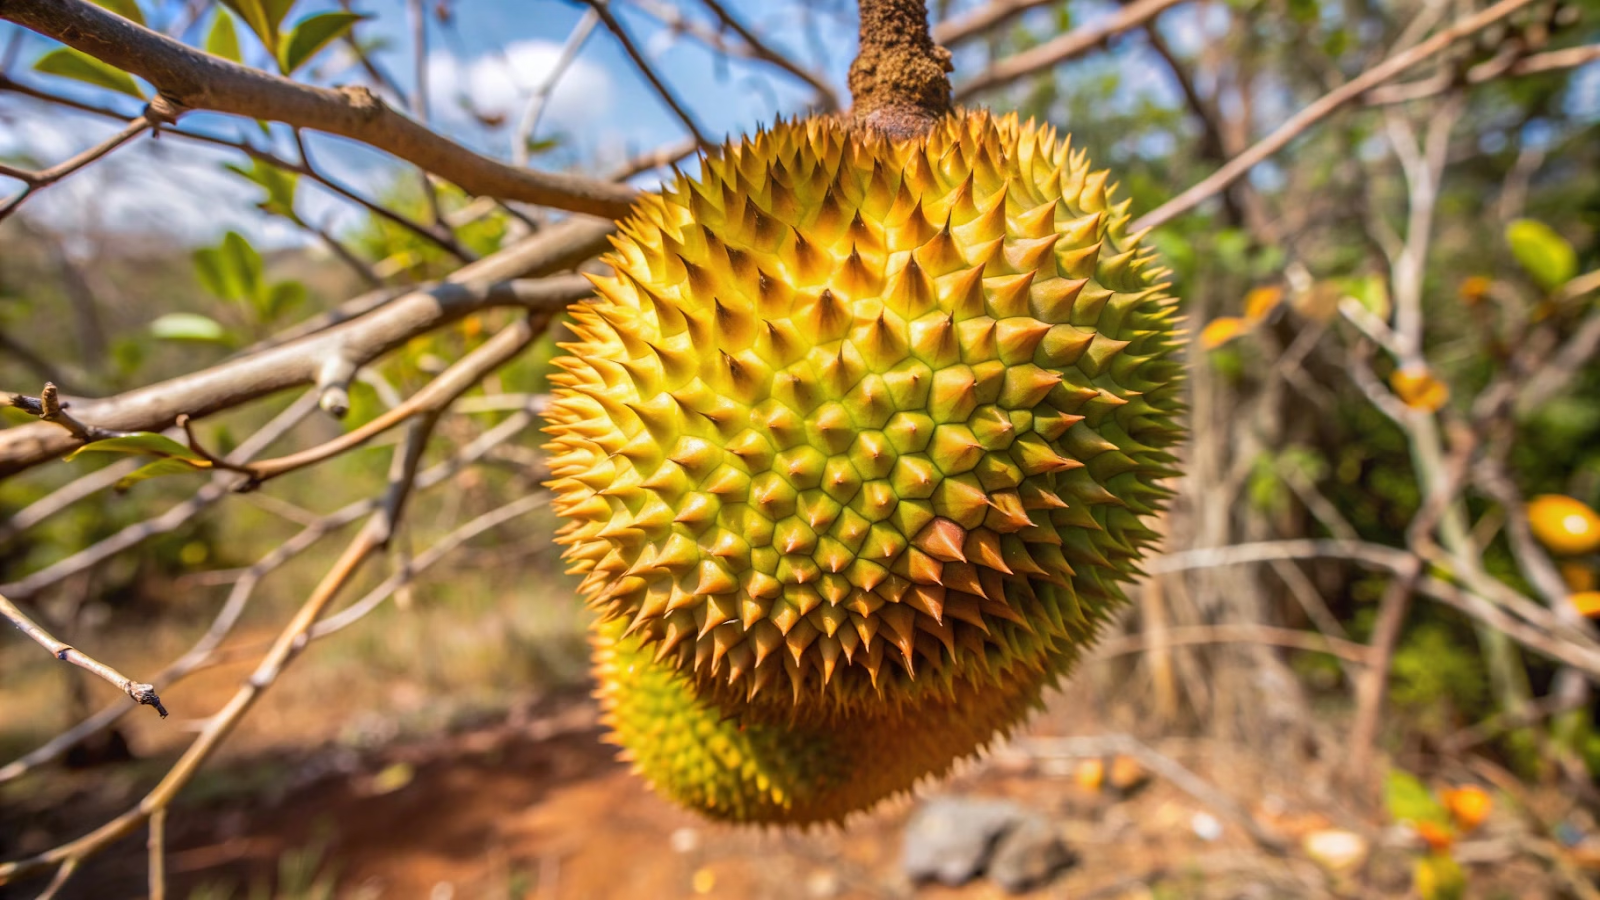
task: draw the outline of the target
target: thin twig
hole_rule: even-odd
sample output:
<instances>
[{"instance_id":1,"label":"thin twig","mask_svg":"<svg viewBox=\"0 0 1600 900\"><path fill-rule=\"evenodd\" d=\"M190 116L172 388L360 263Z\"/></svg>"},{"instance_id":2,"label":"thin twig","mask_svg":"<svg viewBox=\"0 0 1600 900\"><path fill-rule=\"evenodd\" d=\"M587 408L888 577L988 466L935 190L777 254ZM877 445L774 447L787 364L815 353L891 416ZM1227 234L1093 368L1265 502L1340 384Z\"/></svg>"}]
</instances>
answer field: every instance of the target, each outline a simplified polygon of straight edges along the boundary
<instances>
[{"instance_id":1,"label":"thin twig","mask_svg":"<svg viewBox=\"0 0 1600 900\"><path fill-rule=\"evenodd\" d=\"M1112 15L1075 29L1040 45L995 63L977 75L954 88L954 97L958 102L1005 85L1029 75L1055 66L1088 52L1118 34L1138 27L1182 0L1135 0Z\"/></svg>"},{"instance_id":2,"label":"thin twig","mask_svg":"<svg viewBox=\"0 0 1600 900\"><path fill-rule=\"evenodd\" d=\"M985 34L1009 22L1034 8L1057 3L1061 0L993 0L986 4L958 18L947 19L933 27L932 38L938 43L948 47Z\"/></svg>"},{"instance_id":3,"label":"thin twig","mask_svg":"<svg viewBox=\"0 0 1600 900\"><path fill-rule=\"evenodd\" d=\"M1243 805L1170 757L1157 751L1130 735L1113 734L1082 737L1049 738L1033 737L1020 739L1017 743L1023 751L1037 757L1061 757L1072 758L1101 757L1115 754L1131 757L1147 770L1188 794L1243 830L1259 847L1274 855L1284 855L1289 848L1288 842L1258 822Z\"/></svg>"},{"instance_id":4,"label":"thin twig","mask_svg":"<svg viewBox=\"0 0 1600 900\"><path fill-rule=\"evenodd\" d=\"M1492 24L1528 5L1535 0L1501 0L1495 5L1464 18L1425 41L1394 55L1309 104L1266 137L1235 157L1213 174L1134 222L1129 228L1131 232L1155 227L1187 212L1236 181L1256 165L1270 157L1310 127L1341 107L1446 48L1455 42Z\"/></svg>"},{"instance_id":5,"label":"thin twig","mask_svg":"<svg viewBox=\"0 0 1600 900\"><path fill-rule=\"evenodd\" d=\"M0 220L3 220L18 209L24 201L39 191L71 175L103 157L152 128L152 120L146 116L141 116L130 122L117 134L63 162L38 172L28 172L18 169L8 169L6 174L25 182L24 190L0 206Z\"/></svg>"},{"instance_id":6,"label":"thin twig","mask_svg":"<svg viewBox=\"0 0 1600 900\"><path fill-rule=\"evenodd\" d=\"M662 80L637 46L634 40L607 7L607 0L584 0L607 26L641 74L645 77L657 94L683 124L700 146L709 146L710 142L701 128L672 91Z\"/></svg>"},{"instance_id":7,"label":"thin twig","mask_svg":"<svg viewBox=\"0 0 1600 900\"><path fill-rule=\"evenodd\" d=\"M164 430L182 413L198 418L297 385L314 383L333 360L363 365L412 339L478 310L495 306L559 308L588 294L586 286L570 279L552 279L547 289L507 281L569 268L605 249L613 223L577 217L547 229L518 244L457 270L439 285L402 296L364 315L299 339L226 361L208 369L102 400L79 401L74 412L104 428L133 431ZM0 478L69 452L82 440L49 425L29 425L0 431Z\"/></svg>"},{"instance_id":8,"label":"thin twig","mask_svg":"<svg viewBox=\"0 0 1600 900\"><path fill-rule=\"evenodd\" d=\"M598 12L591 7L584 15L568 35L555 62L530 94L512 138L512 159L514 165L527 166L530 157L532 141L542 114L560 80L578 57L579 53L600 20Z\"/></svg>"},{"instance_id":9,"label":"thin twig","mask_svg":"<svg viewBox=\"0 0 1600 900\"><path fill-rule=\"evenodd\" d=\"M1223 623L1210 625L1167 627L1158 642L1142 634L1109 638L1097 644L1088 658L1094 660L1144 652L1155 646L1188 646L1233 643L1255 643L1326 654L1363 666L1371 664L1372 655L1368 647L1359 643L1330 635L1321 635L1294 629L1247 623Z\"/></svg>"},{"instance_id":10,"label":"thin twig","mask_svg":"<svg viewBox=\"0 0 1600 900\"><path fill-rule=\"evenodd\" d=\"M163 689L214 662L217 649L242 617L255 590L268 575L335 532L379 508L379 497L356 501L326 515L282 543L253 564L238 578L208 629L189 650L154 677L154 683ZM421 473L416 480L417 490L427 490L445 482L533 424L544 405L544 398L535 394L522 409L462 447L457 454ZM106 707L14 761L0 767L0 785L53 760L88 737L114 724L130 708L123 703ZM314 403L306 405L308 413Z\"/></svg>"},{"instance_id":11,"label":"thin twig","mask_svg":"<svg viewBox=\"0 0 1600 900\"><path fill-rule=\"evenodd\" d=\"M1433 97L1461 84L1476 85L1507 76L1523 76L1583 66L1600 58L1600 44L1589 44L1515 58L1508 63L1495 58L1478 64L1460 74L1448 71L1427 79L1387 86L1371 91L1362 99L1368 105L1400 103Z\"/></svg>"},{"instance_id":12,"label":"thin twig","mask_svg":"<svg viewBox=\"0 0 1600 900\"><path fill-rule=\"evenodd\" d=\"M82 668L121 690L137 703L152 706L162 718L166 718L168 714L153 686L148 683L135 682L112 667L55 638L30 618L4 596L0 594L0 616L9 621L26 635L49 651L57 660L67 662Z\"/></svg>"},{"instance_id":13,"label":"thin twig","mask_svg":"<svg viewBox=\"0 0 1600 900\"><path fill-rule=\"evenodd\" d=\"M77 441L85 443L127 436L132 432L109 429L84 423L65 410L71 405L62 401L59 390L54 383L46 382L38 397L19 394L9 395L9 405L32 415L44 422L63 428Z\"/></svg>"},{"instance_id":14,"label":"thin twig","mask_svg":"<svg viewBox=\"0 0 1600 900\"><path fill-rule=\"evenodd\" d=\"M819 99L818 111L825 113L834 111L840 108L839 98L835 90L819 77L769 46L727 10L720 0L700 0L713 13L723 25L736 33L749 47L751 56L770 63L803 81L816 91Z\"/></svg>"},{"instance_id":15,"label":"thin twig","mask_svg":"<svg viewBox=\"0 0 1600 900\"><path fill-rule=\"evenodd\" d=\"M391 109L367 88L353 85L332 90L303 84L213 56L145 28L83 0L55 0L49 3L0 3L1 16L149 81L175 105L173 118L183 111L209 110L318 130L364 142L457 184L470 194L492 196L608 217L625 215L636 194L625 186L572 175L534 171L511 166L480 155Z\"/></svg>"}]
</instances>

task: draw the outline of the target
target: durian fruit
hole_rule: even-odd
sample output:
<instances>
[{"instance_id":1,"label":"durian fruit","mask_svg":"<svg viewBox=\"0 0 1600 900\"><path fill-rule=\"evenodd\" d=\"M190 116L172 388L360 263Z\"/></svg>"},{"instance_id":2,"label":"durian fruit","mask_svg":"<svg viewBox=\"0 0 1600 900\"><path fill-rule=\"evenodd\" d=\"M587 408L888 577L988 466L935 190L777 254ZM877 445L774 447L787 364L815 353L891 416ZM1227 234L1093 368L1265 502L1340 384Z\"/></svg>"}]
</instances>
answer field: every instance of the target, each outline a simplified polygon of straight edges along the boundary
<instances>
[{"instance_id":1,"label":"durian fruit","mask_svg":"<svg viewBox=\"0 0 1600 900\"><path fill-rule=\"evenodd\" d=\"M723 819L797 822L836 819L945 770L1018 721L1096 636L1149 543L1179 434L1180 365L1174 358L1175 300L1107 178L1050 129L980 112L949 114L924 138L890 140L823 118L784 123L703 158L700 172L641 200L621 227L595 300L575 305L547 430L565 554L599 620L593 635L601 698L614 736L658 790Z\"/></svg>"}]
</instances>

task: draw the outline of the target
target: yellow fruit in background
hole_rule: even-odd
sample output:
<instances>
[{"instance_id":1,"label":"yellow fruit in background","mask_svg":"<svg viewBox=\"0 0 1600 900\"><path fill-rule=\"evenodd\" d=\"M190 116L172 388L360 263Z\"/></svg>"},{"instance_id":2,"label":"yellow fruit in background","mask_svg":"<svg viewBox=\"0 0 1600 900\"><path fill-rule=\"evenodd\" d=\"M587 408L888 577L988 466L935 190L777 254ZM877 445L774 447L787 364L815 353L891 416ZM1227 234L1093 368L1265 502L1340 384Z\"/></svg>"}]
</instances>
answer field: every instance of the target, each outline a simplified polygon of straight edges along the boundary
<instances>
[{"instance_id":1,"label":"yellow fruit in background","mask_svg":"<svg viewBox=\"0 0 1600 900\"><path fill-rule=\"evenodd\" d=\"M1547 494L1534 497L1527 505L1527 517L1535 537L1551 551L1560 555L1582 555L1600 550L1600 515L1581 501L1563 495Z\"/></svg>"},{"instance_id":2,"label":"yellow fruit in background","mask_svg":"<svg viewBox=\"0 0 1600 900\"><path fill-rule=\"evenodd\" d=\"M1600 591L1581 591L1569 595L1569 601L1580 614L1589 617L1600 616Z\"/></svg>"},{"instance_id":3,"label":"yellow fruit in background","mask_svg":"<svg viewBox=\"0 0 1600 900\"><path fill-rule=\"evenodd\" d=\"M1464 831L1474 830L1486 820L1493 808L1493 799L1484 789L1474 785L1468 785L1445 791L1443 795L1444 804L1459 827Z\"/></svg>"}]
</instances>

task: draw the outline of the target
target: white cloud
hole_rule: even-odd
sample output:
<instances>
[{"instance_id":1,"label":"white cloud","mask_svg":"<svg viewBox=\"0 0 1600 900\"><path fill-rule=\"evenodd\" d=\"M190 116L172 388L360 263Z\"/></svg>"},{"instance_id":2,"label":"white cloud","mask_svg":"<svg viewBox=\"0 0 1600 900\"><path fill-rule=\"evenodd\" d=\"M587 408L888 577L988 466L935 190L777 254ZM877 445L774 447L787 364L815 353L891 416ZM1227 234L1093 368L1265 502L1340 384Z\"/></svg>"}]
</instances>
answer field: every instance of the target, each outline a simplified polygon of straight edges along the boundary
<instances>
[{"instance_id":1,"label":"white cloud","mask_svg":"<svg viewBox=\"0 0 1600 900\"><path fill-rule=\"evenodd\" d=\"M523 40L464 62L445 52L432 53L428 63L431 105L445 120L463 123L471 120L460 104L463 97L470 98L471 108L482 114L503 116L509 125L516 122L528 98L554 68L562 50L559 44L542 40ZM583 124L606 117L611 108L615 91L608 73L601 67L580 57L567 68L550 98L543 115L541 132L548 133L552 128L578 130Z\"/></svg>"}]
</instances>

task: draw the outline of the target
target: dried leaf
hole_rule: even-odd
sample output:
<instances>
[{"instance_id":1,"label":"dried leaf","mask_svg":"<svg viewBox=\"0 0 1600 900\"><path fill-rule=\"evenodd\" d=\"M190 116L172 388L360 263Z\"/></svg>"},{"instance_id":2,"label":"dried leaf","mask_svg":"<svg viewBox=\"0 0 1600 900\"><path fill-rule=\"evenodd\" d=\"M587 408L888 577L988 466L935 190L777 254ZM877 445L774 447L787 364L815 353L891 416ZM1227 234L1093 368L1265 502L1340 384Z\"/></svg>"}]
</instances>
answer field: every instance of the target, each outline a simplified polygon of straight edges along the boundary
<instances>
[{"instance_id":1,"label":"dried leaf","mask_svg":"<svg viewBox=\"0 0 1600 900\"><path fill-rule=\"evenodd\" d=\"M1237 317L1220 317L1208 323L1200 334L1199 341L1202 349L1213 350L1246 333L1249 329L1247 324L1244 320Z\"/></svg>"},{"instance_id":2,"label":"dried leaf","mask_svg":"<svg viewBox=\"0 0 1600 900\"><path fill-rule=\"evenodd\" d=\"M1390 378L1391 386L1398 397L1410 408L1428 412L1436 412L1448 402L1450 394L1448 386L1438 379L1427 368L1402 368L1394 372Z\"/></svg>"}]
</instances>

